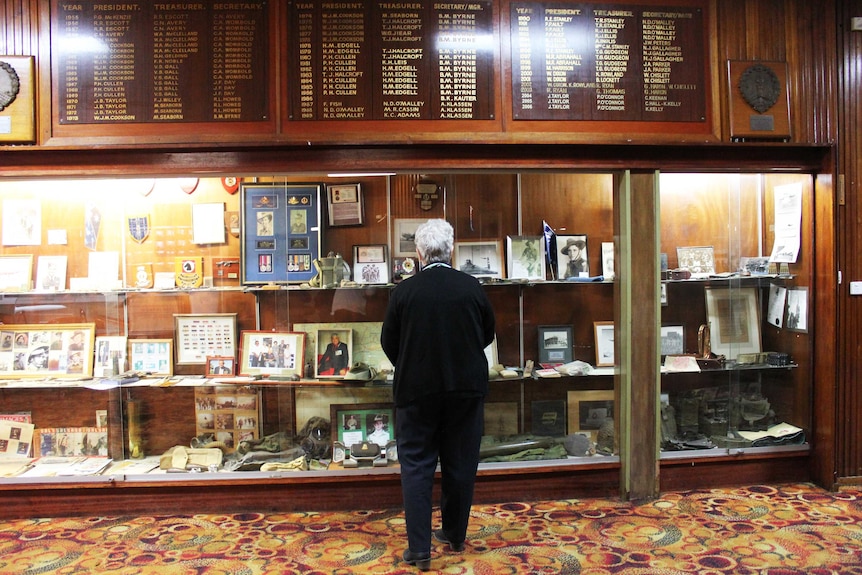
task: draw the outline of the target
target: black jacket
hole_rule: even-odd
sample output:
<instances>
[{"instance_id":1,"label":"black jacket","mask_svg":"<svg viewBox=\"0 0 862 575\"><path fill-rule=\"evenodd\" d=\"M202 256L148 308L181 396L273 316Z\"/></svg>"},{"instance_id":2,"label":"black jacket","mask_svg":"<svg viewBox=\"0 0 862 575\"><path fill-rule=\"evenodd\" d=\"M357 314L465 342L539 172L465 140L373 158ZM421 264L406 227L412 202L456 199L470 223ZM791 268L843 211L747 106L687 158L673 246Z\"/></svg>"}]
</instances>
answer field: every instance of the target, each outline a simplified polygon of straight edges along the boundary
<instances>
[{"instance_id":1,"label":"black jacket","mask_svg":"<svg viewBox=\"0 0 862 575\"><path fill-rule=\"evenodd\" d=\"M488 388L488 365L484 350L495 338L495 319L493 309L482 287L474 277L446 266L430 267L407 279L392 290L381 334L381 343L384 351L395 367L394 392L395 405L402 406L427 395L448 392L459 392L474 395L486 395Z\"/></svg>"}]
</instances>

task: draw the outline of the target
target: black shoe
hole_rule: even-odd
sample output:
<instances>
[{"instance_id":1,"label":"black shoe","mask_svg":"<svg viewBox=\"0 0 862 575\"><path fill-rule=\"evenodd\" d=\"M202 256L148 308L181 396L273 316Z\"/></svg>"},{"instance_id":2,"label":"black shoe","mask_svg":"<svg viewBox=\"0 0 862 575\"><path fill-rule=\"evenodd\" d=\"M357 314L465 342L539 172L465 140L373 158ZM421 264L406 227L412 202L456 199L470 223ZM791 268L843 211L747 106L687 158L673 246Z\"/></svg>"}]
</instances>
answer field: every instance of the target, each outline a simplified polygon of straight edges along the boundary
<instances>
[{"instance_id":1,"label":"black shoe","mask_svg":"<svg viewBox=\"0 0 862 575\"><path fill-rule=\"evenodd\" d=\"M443 529L438 529L433 532L433 535L436 540L443 543L448 543L452 551L459 552L463 551L465 547L465 542L463 541L456 543L450 540L445 533Z\"/></svg>"},{"instance_id":2,"label":"black shoe","mask_svg":"<svg viewBox=\"0 0 862 575\"><path fill-rule=\"evenodd\" d=\"M430 553L422 555L413 553L408 549L403 552L403 560L410 565L415 565L420 571L426 571L430 569Z\"/></svg>"}]
</instances>

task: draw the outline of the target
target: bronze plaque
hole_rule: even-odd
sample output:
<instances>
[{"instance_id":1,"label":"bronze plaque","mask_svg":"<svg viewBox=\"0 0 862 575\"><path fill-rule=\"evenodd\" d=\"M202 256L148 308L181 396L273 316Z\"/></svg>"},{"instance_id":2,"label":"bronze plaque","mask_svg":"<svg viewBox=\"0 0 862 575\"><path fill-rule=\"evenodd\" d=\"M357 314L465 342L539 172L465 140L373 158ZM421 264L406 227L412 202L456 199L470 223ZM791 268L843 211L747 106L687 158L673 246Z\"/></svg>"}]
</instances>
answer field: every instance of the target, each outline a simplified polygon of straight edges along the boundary
<instances>
[{"instance_id":1,"label":"bronze plaque","mask_svg":"<svg viewBox=\"0 0 862 575\"><path fill-rule=\"evenodd\" d=\"M660 6L515 2L510 5L513 118L517 120L568 120L664 122L706 122L706 29L702 6L697 3L681 6Z\"/></svg>"},{"instance_id":2,"label":"bronze plaque","mask_svg":"<svg viewBox=\"0 0 862 575\"><path fill-rule=\"evenodd\" d=\"M59 124L106 124L129 123L258 121L266 119L268 111L268 9L266 0L245 0L241 3L184 2L180 3L120 2L63 2L55 0L52 6L51 53L56 55L53 72Z\"/></svg>"},{"instance_id":3,"label":"bronze plaque","mask_svg":"<svg viewBox=\"0 0 862 575\"><path fill-rule=\"evenodd\" d=\"M730 134L732 139L789 139L791 135L789 94L787 86L787 64L783 62L759 61L728 61L728 77L730 125Z\"/></svg>"}]
</instances>

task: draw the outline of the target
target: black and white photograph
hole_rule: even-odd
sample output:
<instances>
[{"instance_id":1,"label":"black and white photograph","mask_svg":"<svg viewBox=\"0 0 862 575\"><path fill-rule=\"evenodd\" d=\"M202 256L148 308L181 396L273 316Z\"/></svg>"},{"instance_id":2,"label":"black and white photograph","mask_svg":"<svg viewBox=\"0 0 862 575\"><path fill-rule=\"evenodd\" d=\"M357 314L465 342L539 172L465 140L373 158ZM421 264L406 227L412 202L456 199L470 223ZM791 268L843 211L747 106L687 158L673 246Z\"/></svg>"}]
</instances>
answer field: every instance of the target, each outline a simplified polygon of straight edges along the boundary
<instances>
[{"instance_id":1,"label":"black and white photograph","mask_svg":"<svg viewBox=\"0 0 862 575\"><path fill-rule=\"evenodd\" d=\"M502 244L498 241L466 241L455 243L454 266L460 271L479 278L495 278L499 279L504 277L502 254Z\"/></svg>"},{"instance_id":2,"label":"black and white photograph","mask_svg":"<svg viewBox=\"0 0 862 575\"><path fill-rule=\"evenodd\" d=\"M564 364L571 362L573 357L572 344L572 326L558 325L560 326L546 325L538 327L539 355L539 363L544 367Z\"/></svg>"},{"instance_id":3,"label":"black and white photograph","mask_svg":"<svg viewBox=\"0 0 862 575\"><path fill-rule=\"evenodd\" d=\"M558 250L557 258L558 274L559 279L566 279L582 277L589 277L590 271L587 253L587 235L580 235L562 236L558 235L556 239L556 243Z\"/></svg>"},{"instance_id":4,"label":"black and white photograph","mask_svg":"<svg viewBox=\"0 0 862 575\"><path fill-rule=\"evenodd\" d=\"M542 236L507 236L507 274L509 279L544 280L546 276L544 242Z\"/></svg>"}]
</instances>

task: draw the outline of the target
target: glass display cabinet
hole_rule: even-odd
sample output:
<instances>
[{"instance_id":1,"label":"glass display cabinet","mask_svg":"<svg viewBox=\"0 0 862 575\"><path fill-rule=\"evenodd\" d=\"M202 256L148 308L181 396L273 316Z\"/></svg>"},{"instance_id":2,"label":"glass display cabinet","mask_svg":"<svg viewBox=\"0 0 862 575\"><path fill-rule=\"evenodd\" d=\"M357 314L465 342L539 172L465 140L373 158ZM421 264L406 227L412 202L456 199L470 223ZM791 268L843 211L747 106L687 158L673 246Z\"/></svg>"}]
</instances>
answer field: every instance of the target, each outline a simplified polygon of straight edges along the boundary
<instances>
[{"instance_id":1,"label":"glass display cabinet","mask_svg":"<svg viewBox=\"0 0 862 575\"><path fill-rule=\"evenodd\" d=\"M616 491L629 460L633 421L654 422L661 472L697 461L806 455L813 381L809 333L812 277L812 176L751 174L657 174L656 215L633 238L618 189L626 173L524 171L360 176L349 180L320 174L240 178L241 193L232 193L219 178L200 179L189 194L174 180L2 181L4 290L0 296L0 335L11 335L9 350L0 351L0 402L6 433L0 489L25 492L36 485L113 487L103 493L121 505L141 489L180 493L183 485L318 488L322 506L351 506L357 482L371 482L382 503L399 501L397 450L387 441L375 461L355 460L349 447L370 436L375 418L394 434L390 365L380 349L379 334L391 289L417 272L411 241L416 224L430 217L444 217L456 227L454 265L483 282L497 315L497 338L487 352L491 377L480 475L499 498L520 487L506 477L522 474L551 487L566 484L608 494ZM621 290L633 269L654 271L656 300L629 293L631 314L622 313ZM83 325L89 338L87 369L68 370L74 327ZM348 345L350 370L338 371L322 361L333 336ZM656 352L635 370L627 357L652 340ZM272 258L283 258L285 275L264 281L261 272ZM656 321L644 327L635 320L640 306L660 306ZM268 204L241 188L253 182L254 190L272 190L284 204ZM49 263L62 264L63 279L48 286L44 284ZM655 409L630 400L640 390L655 391ZM320 282L321 270L336 260L341 280ZM641 251L636 242L652 233L659 247ZM14 347L19 332L45 341ZM117 188L128 188L123 202L106 201ZM50 349L51 331L63 332L59 350ZM274 229L257 227L265 213L275 220ZM317 195L305 205L293 190ZM36 232L21 223L23 216L39 223ZM632 371L637 379L620 385Z\"/></svg>"}]
</instances>

